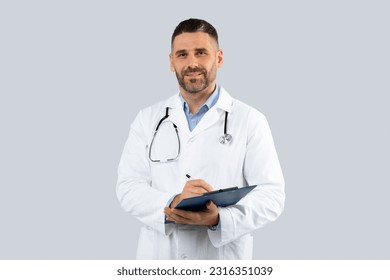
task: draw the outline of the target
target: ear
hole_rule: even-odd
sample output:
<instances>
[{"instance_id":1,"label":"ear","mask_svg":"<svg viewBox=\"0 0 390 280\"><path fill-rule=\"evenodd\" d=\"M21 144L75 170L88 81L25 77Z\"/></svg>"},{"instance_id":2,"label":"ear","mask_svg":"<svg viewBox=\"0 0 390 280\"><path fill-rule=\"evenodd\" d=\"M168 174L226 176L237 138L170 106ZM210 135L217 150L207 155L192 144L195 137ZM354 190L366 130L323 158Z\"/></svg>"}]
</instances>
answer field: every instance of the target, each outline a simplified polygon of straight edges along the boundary
<instances>
[{"instance_id":1,"label":"ear","mask_svg":"<svg viewBox=\"0 0 390 280\"><path fill-rule=\"evenodd\" d=\"M171 53L169 54L170 66L170 70L173 72L175 72L175 69L173 63L173 58Z\"/></svg>"},{"instance_id":2,"label":"ear","mask_svg":"<svg viewBox=\"0 0 390 280\"><path fill-rule=\"evenodd\" d=\"M222 49L219 49L217 52L216 57L217 55L217 64L218 68L222 67L224 61L223 57L223 53Z\"/></svg>"}]
</instances>

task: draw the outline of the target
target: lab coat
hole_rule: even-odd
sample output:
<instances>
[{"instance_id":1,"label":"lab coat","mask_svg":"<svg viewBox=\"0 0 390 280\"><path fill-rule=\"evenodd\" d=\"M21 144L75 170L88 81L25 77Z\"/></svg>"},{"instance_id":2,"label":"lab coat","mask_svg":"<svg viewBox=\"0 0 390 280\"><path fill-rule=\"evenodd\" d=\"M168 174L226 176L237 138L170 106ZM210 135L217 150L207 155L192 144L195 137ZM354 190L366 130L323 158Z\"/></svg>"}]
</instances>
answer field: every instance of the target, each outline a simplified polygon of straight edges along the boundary
<instances>
[{"instance_id":1,"label":"lab coat","mask_svg":"<svg viewBox=\"0 0 390 280\"><path fill-rule=\"evenodd\" d=\"M168 99L140 111L131 126L118 169L117 195L122 208L138 219L143 225L140 231L137 254L137 259L251 259L253 251L253 239L252 232L275 220L283 212L285 196L283 176L268 123L264 115L255 109L233 98L221 86L219 100L204 116L191 133L189 128L178 93ZM193 179L203 179L216 189L238 186L259 185L235 205L227 207L219 207L219 228L213 232L206 226L200 226L177 224L166 224L163 209L174 195L180 193L186 182L186 174L191 175ZM176 160L163 163L150 162L149 149L157 123L165 114L166 107L169 107L169 117L159 130L152 147L153 157L169 157L177 151L178 145L174 129L170 121L177 125L180 142L180 154ZM228 144L221 144L218 139L223 135L225 111L229 112L228 118L227 131L234 138Z\"/></svg>"}]
</instances>

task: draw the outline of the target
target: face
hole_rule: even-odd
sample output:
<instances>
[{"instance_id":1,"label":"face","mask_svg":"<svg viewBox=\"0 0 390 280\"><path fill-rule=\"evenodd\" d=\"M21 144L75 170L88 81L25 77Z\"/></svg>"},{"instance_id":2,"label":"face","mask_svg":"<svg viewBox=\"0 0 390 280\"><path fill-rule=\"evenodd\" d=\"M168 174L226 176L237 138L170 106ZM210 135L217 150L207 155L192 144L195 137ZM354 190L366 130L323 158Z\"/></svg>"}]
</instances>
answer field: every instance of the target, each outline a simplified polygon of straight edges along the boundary
<instances>
[{"instance_id":1,"label":"face","mask_svg":"<svg viewBox=\"0 0 390 280\"><path fill-rule=\"evenodd\" d=\"M223 62L223 51L218 49L217 42L206 33L202 32L197 32L195 33L183 33L179 35L174 39L170 56L170 67L171 71L175 72L177 79L182 91L185 93L193 94L200 93L210 93L214 90L216 77L217 68L221 67Z\"/></svg>"}]
</instances>

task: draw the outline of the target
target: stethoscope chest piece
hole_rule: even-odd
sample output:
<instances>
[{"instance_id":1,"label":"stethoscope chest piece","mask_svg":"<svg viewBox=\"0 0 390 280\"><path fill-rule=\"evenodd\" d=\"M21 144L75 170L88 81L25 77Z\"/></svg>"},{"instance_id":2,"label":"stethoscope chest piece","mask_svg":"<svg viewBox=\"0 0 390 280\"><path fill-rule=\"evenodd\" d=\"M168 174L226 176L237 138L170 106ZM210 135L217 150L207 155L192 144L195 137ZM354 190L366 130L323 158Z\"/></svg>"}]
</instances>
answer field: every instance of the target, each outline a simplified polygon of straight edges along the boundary
<instances>
[{"instance_id":1,"label":"stethoscope chest piece","mask_svg":"<svg viewBox=\"0 0 390 280\"><path fill-rule=\"evenodd\" d=\"M224 133L226 134L222 135L219 139L219 142L222 144L226 144L230 142L231 142L232 138L232 135Z\"/></svg>"},{"instance_id":2,"label":"stethoscope chest piece","mask_svg":"<svg viewBox=\"0 0 390 280\"><path fill-rule=\"evenodd\" d=\"M226 144L232 141L232 135L227 133L227 125L228 113L226 110L225 114L224 129L224 134L219 138L219 142L222 144Z\"/></svg>"}]
</instances>

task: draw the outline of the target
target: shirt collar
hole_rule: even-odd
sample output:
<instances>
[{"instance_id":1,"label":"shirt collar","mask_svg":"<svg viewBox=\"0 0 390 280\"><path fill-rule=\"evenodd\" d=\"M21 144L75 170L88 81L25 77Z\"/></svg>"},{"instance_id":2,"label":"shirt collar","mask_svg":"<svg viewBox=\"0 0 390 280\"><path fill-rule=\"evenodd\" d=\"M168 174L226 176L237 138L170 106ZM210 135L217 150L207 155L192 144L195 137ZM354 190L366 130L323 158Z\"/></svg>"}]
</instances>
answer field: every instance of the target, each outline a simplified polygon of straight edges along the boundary
<instances>
[{"instance_id":1,"label":"shirt collar","mask_svg":"<svg viewBox=\"0 0 390 280\"><path fill-rule=\"evenodd\" d=\"M214 91L206 101L195 114L199 112L200 110L206 106L207 110L208 110L214 106L217 102L219 98L220 92L220 87L218 86L217 85ZM188 109L187 103L181 93L179 93L180 100L183 108L185 111L189 112L189 107Z\"/></svg>"}]
</instances>

